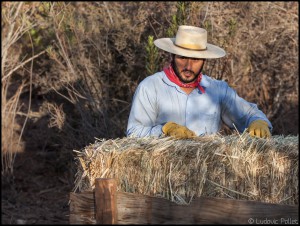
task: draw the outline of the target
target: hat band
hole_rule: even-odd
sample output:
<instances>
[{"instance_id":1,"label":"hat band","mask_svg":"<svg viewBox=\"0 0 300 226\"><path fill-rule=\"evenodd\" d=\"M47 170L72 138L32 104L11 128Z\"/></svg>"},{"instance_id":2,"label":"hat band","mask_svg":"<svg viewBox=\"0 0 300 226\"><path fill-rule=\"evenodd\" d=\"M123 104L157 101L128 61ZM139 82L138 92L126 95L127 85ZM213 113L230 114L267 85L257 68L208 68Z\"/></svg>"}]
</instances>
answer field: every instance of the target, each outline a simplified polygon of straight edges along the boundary
<instances>
[{"instance_id":1,"label":"hat band","mask_svg":"<svg viewBox=\"0 0 300 226\"><path fill-rule=\"evenodd\" d=\"M199 47L196 45L189 45L189 47L186 47L178 45L175 43L174 44L174 45L180 48L186 49L189 50L203 51L207 50L207 47L203 48L205 49L201 48L197 48Z\"/></svg>"}]
</instances>

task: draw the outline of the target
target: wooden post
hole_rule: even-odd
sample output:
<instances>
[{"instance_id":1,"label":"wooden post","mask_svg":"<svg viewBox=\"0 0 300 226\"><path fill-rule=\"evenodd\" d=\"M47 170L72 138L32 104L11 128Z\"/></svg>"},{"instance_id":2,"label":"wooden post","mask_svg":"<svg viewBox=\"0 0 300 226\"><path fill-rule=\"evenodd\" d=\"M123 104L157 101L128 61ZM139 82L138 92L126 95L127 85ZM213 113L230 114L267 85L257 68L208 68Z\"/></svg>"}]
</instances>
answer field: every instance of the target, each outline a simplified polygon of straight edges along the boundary
<instances>
[{"instance_id":1,"label":"wooden post","mask_svg":"<svg viewBox=\"0 0 300 226\"><path fill-rule=\"evenodd\" d=\"M117 224L117 201L116 182L114 179L110 178L97 178L95 181L95 206L96 224Z\"/></svg>"}]
</instances>

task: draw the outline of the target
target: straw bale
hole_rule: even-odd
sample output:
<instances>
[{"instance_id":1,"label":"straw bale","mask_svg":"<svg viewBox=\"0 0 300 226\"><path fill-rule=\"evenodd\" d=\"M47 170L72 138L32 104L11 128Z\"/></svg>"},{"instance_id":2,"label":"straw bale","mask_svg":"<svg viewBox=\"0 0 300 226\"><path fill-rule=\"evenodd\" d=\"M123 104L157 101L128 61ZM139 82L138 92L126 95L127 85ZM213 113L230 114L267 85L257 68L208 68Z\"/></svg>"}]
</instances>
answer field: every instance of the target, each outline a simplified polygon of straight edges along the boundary
<instances>
[{"instance_id":1,"label":"straw bale","mask_svg":"<svg viewBox=\"0 0 300 226\"><path fill-rule=\"evenodd\" d=\"M136 193L166 198L179 204L187 204L195 197L203 196L228 198L244 200L254 200L263 202L294 205L298 203L298 136L274 136L270 139L251 138L247 133L226 136L218 134L183 140L177 140L169 137L157 138L150 137L146 138L137 138L129 137L105 140L97 140L92 144L79 151L74 150L76 154L77 171L74 192L94 189L94 182L96 178L115 178L117 182L117 191Z\"/></svg>"}]
</instances>

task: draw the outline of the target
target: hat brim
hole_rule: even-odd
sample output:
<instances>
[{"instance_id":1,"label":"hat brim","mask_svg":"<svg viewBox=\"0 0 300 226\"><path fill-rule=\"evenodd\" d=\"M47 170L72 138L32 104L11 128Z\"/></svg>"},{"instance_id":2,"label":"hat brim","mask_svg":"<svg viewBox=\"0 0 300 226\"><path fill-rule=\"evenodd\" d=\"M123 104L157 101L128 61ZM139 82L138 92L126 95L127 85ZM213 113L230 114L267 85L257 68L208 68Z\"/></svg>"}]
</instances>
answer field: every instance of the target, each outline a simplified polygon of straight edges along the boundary
<instances>
[{"instance_id":1,"label":"hat brim","mask_svg":"<svg viewBox=\"0 0 300 226\"><path fill-rule=\"evenodd\" d=\"M213 58L220 58L226 55L226 52L221 48L217 46L210 44L207 43L207 49L205 50L190 50L183 48L182 48L175 45L174 46L175 38L162 38L155 40L154 43L157 47L163 50L174 54L183 56L187 57L200 58L206 58L204 59Z\"/></svg>"}]
</instances>

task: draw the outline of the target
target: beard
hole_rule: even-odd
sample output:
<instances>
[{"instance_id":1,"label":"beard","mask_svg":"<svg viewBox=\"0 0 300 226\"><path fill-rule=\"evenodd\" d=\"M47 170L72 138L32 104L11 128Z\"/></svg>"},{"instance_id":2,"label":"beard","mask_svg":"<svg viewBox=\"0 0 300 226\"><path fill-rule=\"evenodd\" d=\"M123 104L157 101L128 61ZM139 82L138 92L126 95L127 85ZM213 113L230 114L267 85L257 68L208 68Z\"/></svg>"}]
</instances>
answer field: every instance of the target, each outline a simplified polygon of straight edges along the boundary
<instances>
[{"instance_id":1,"label":"beard","mask_svg":"<svg viewBox=\"0 0 300 226\"><path fill-rule=\"evenodd\" d=\"M178 69L176 64L175 63L174 57L172 61L171 64L173 68L175 73L181 82L186 83L191 83L195 81L198 77L198 76L201 72L203 68L204 64L201 67L198 72L195 73L194 71L190 70L184 70L180 72L188 72L192 74L194 76L190 77L192 78L186 79L181 76L181 74Z\"/></svg>"}]
</instances>

